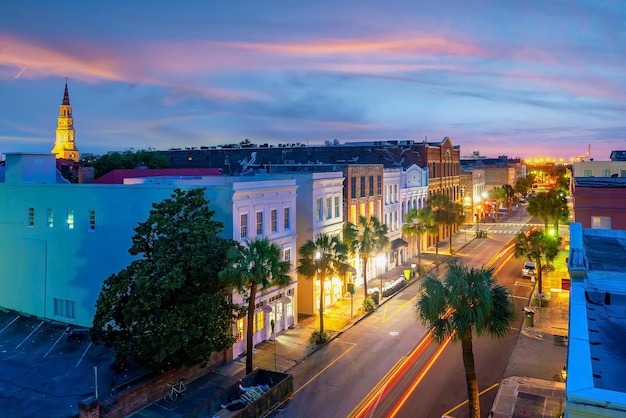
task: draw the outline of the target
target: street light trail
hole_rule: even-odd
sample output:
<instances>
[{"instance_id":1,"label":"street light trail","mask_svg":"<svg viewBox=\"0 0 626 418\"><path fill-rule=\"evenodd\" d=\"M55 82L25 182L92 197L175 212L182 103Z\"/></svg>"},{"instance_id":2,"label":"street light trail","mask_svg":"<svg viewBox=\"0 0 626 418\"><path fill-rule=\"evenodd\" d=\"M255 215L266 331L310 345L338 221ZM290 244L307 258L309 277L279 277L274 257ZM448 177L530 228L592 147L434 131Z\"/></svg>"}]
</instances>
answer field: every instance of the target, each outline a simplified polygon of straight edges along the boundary
<instances>
[{"instance_id":1,"label":"street light trail","mask_svg":"<svg viewBox=\"0 0 626 418\"><path fill-rule=\"evenodd\" d=\"M389 415L387 415L387 418L392 418L396 416L409 397L421 382L425 375L430 370L437 360L443 351L447 346L451 340L452 336L450 336L440 345L435 353L428 362L424 368L417 377L409 389L405 392L400 400Z\"/></svg>"},{"instance_id":2,"label":"street light trail","mask_svg":"<svg viewBox=\"0 0 626 418\"><path fill-rule=\"evenodd\" d=\"M391 373L386 376L377 387L376 387L363 399L368 399L363 406L358 405L355 409L357 413L352 413L348 416L354 418L371 417L374 412L380 400L384 398L385 394L391 390L406 373L409 368L416 362L419 357L433 341L432 335L432 331L427 334L413 351L393 368Z\"/></svg>"}]
</instances>

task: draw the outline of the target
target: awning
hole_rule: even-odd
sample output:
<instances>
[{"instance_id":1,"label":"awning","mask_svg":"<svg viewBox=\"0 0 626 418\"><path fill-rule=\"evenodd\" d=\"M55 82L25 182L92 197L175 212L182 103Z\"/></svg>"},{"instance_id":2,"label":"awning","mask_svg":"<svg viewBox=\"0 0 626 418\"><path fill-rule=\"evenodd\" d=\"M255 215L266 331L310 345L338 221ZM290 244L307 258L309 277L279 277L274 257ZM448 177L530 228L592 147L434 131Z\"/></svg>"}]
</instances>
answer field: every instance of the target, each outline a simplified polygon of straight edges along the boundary
<instances>
[{"instance_id":1,"label":"awning","mask_svg":"<svg viewBox=\"0 0 626 418\"><path fill-rule=\"evenodd\" d=\"M391 242L391 250L396 250L402 247L406 247L407 246L407 242L400 238L396 239Z\"/></svg>"}]
</instances>

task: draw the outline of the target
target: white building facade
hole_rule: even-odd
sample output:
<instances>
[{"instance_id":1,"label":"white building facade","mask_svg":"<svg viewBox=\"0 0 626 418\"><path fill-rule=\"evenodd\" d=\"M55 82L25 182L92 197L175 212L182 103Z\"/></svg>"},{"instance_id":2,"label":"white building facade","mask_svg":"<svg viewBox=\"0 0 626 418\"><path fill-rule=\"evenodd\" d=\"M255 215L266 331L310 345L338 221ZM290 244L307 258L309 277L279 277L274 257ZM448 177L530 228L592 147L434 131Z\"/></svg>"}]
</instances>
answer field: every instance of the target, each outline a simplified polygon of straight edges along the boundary
<instances>
[{"instance_id":1,"label":"white building facade","mask_svg":"<svg viewBox=\"0 0 626 418\"><path fill-rule=\"evenodd\" d=\"M96 302L104 279L129 265L135 258L128 253L137 224L146 220L154 202L170 198L174 190L206 187L206 196L217 220L224 224L223 237L241 241L245 230L249 238L264 235L283 248L283 257L292 262L291 283L286 287L269 289L257 295L257 314L255 318L255 344L271 337L270 320L275 320L276 333L297 323L297 278L295 274L296 233L295 216L297 186L294 180L260 180L252 178L212 176L188 178L154 178L128 179L127 184L78 184L58 183L54 154L7 154L3 180L0 187L0 307L47 319L88 327L92 325ZM245 344L240 340L233 348L234 357L241 354ZM238 334L246 326L240 319L236 324ZM241 296L236 294L232 296L236 303L243 303ZM247 217L247 225L241 222Z\"/></svg>"}]
</instances>

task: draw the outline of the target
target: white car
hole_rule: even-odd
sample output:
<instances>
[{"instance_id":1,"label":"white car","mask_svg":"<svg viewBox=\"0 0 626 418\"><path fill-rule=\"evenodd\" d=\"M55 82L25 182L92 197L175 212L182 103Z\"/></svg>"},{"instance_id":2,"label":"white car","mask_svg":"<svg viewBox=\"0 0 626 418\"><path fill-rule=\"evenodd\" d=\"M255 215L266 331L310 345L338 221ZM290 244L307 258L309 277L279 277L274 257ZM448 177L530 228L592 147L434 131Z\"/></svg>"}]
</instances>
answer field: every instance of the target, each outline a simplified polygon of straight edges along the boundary
<instances>
[{"instance_id":1,"label":"white car","mask_svg":"<svg viewBox=\"0 0 626 418\"><path fill-rule=\"evenodd\" d=\"M535 268L536 266L534 262L525 262L522 269L522 277L531 277L536 276L536 270Z\"/></svg>"}]
</instances>

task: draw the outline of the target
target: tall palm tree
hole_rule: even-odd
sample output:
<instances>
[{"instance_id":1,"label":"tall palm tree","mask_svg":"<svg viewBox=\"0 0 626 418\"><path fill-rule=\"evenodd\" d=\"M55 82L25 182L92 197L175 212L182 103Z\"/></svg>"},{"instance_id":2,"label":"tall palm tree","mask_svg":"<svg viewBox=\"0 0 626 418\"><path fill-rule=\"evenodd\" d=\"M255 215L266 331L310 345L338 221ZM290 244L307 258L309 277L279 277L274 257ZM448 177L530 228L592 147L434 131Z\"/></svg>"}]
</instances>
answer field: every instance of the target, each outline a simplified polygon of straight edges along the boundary
<instances>
[{"instance_id":1,"label":"tall palm tree","mask_svg":"<svg viewBox=\"0 0 626 418\"><path fill-rule=\"evenodd\" d=\"M421 257L422 237L424 233L433 233L436 229L435 219L433 212L427 207L418 209L414 208L407 212L404 217L404 224L402 228L403 233L408 236L413 238L417 237L418 257L418 270L421 266Z\"/></svg>"},{"instance_id":2,"label":"tall palm tree","mask_svg":"<svg viewBox=\"0 0 626 418\"><path fill-rule=\"evenodd\" d=\"M536 229L526 232L520 232L515 238L514 254L516 258L527 258L535 263L537 270L537 284L538 292L542 294L542 262L545 257L546 261L554 258L558 254L558 250L561 241L561 237L551 237L546 235L544 231Z\"/></svg>"},{"instance_id":3,"label":"tall palm tree","mask_svg":"<svg viewBox=\"0 0 626 418\"><path fill-rule=\"evenodd\" d=\"M324 324L323 320L324 310L324 282L334 276L344 276L351 267L348 263L348 248L346 244L342 242L338 236L331 236L327 234L320 234L314 240L308 240L299 250L300 255L299 264L297 268L298 273L303 275L310 279L319 278L320 282L319 301L320 331L320 336L324 331Z\"/></svg>"},{"instance_id":4,"label":"tall palm tree","mask_svg":"<svg viewBox=\"0 0 626 418\"><path fill-rule=\"evenodd\" d=\"M511 213L512 204L516 193L514 187L509 184L504 184L502 187L505 193L506 199L507 213Z\"/></svg>"},{"instance_id":5,"label":"tall palm tree","mask_svg":"<svg viewBox=\"0 0 626 418\"><path fill-rule=\"evenodd\" d=\"M515 316L515 307L510 297L510 293L504 286L497 284L493 268L478 268L465 266L461 263L452 262L444 280L428 275L420 287L420 296L416 303L417 314L422 323L432 328L434 337L439 343L449 338L461 342L463 362L465 369L470 414L471 418L480 418L480 407L473 351L473 333L479 336L486 334L498 338L504 337L508 332Z\"/></svg>"},{"instance_id":6,"label":"tall palm tree","mask_svg":"<svg viewBox=\"0 0 626 418\"><path fill-rule=\"evenodd\" d=\"M369 258L373 257L387 249L389 245L389 241L386 235L388 229L386 224L382 224L377 217L366 218L365 216L360 216L356 225L348 222L344 228L343 238L351 253L358 256L361 260L362 270L362 274L364 282L364 298L369 298L367 287L367 266Z\"/></svg>"},{"instance_id":7,"label":"tall palm tree","mask_svg":"<svg viewBox=\"0 0 626 418\"><path fill-rule=\"evenodd\" d=\"M442 194L433 194L428 200L427 207L433 212L436 226L436 243L435 247L436 251L435 259L438 260L438 249L441 236L441 231L444 226L450 226L455 223L454 210L455 202L452 201L449 196ZM452 242L452 235L450 230L450 247Z\"/></svg>"},{"instance_id":8,"label":"tall palm tree","mask_svg":"<svg viewBox=\"0 0 626 418\"><path fill-rule=\"evenodd\" d=\"M270 241L265 237L244 241L244 245L237 245L228 251L227 256L229 267L219 273L219 277L226 280L247 299L248 304L247 311L246 354L246 374L251 373L253 368L253 345L255 301L257 291L263 291L275 286L282 287L288 285L291 279L288 273L291 267L290 262L282 260L280 247Z\"/></svg>"},{"instance_id":9,"label":"tall palm tree","mask_svg":"<svg viewBox=\"0 0 626 418\"><path fill-rule=\"evenodd\" d=\"M552 210L553 203L551 198L548 192L539 192L534 196L528 199L527 213L532 216L536 216L544 222L544 226L545 230L548 230L548 226L550 219L550 214Z\"/></svg>"}]
</instances>

